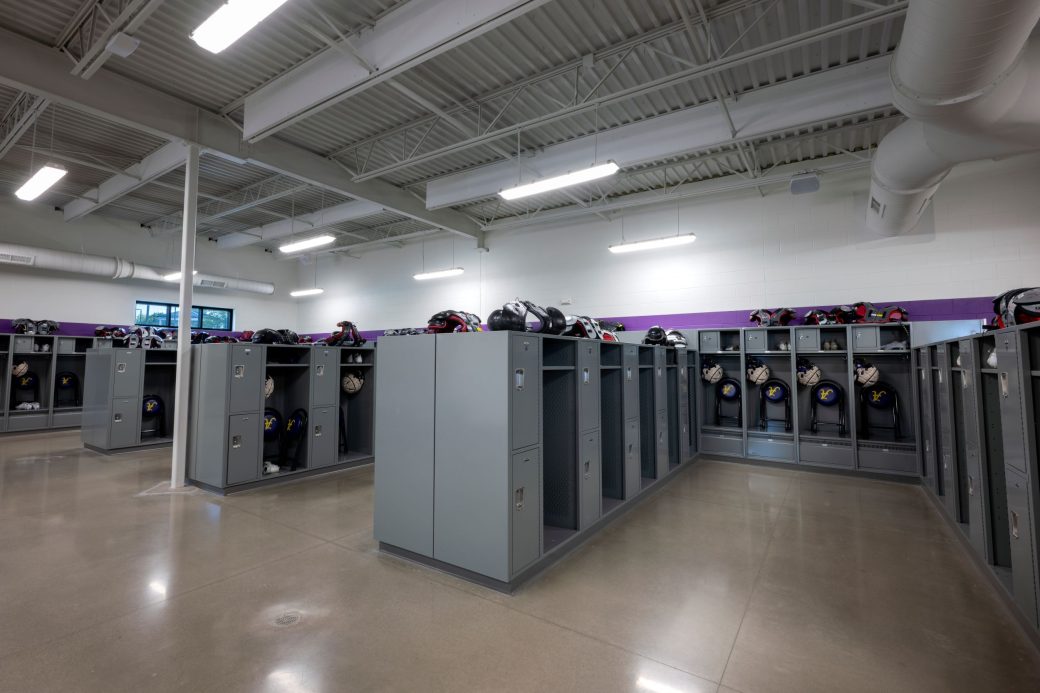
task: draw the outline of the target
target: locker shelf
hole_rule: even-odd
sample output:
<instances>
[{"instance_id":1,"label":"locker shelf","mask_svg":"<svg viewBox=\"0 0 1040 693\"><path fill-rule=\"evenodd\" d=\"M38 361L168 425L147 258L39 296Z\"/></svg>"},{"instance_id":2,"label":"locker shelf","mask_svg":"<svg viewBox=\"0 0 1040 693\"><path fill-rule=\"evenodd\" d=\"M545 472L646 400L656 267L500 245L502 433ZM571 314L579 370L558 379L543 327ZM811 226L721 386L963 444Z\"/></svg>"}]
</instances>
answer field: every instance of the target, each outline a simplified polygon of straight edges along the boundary
<instances>
[{"instance_id":1,"label":"locker shelf","mask_svg":"<svg viewBox=\"0 0 1040 693\"><path fill-rule=\"evenodd\" d=\"M997 374L998 370L994 368L984 368L980 369L981 374L982 373L991 374Z\"/></svg>"},{"instance_id":2,"label":"locker shelf","mask_svg":"<svg viewBox=\"0 0 1040 693\"><path fill-rule=\"evenodd\" d=\"M309 364L303 363L293 363L289 364L285 363L267 363L264 368L309 368Z\"/></svg>"},{"instance_id":3,"label":"locker shelf","mask_svg":"<svg viewBox=\"0 0 1040 693\"><path fill-rule=\"evenodd\" d=\"M795 435L791 432L777 431L757 429L747 431L749 438L765 438L788 441L793 441Z\"/></svg>"},{"instance_id":4,"label":"locker shelf","mask_svg":"<svg viewBox=\"0 0 1040 693\"><path fill-rule=\"evenodd\" d=\"M577 535L577 530L562 528L550 525L543 525L543 554L546 554L558 547L571 537Z\"/></svg>"},{"instance_id":5,"label":"locker shelf","mask_svg":"<svg viewBox=\"0 0 1040 693\"><path fill-rule=\"evenodd\" d=\"M343 363L340 368L369 368L373 367L373 364L367 363L363 363L359 364L355 363Z\"/></svg>"},{"instance_id":6,"label":"locker shelf","mask_svg":"<svg viewBox=\"0 0 1040 693\"><path fill-rule=\"evenodd\" d=\"M624 499L619 499L604 497L602 501L602 513L605 515L611 512L618 507L619 507L624 503Z\"/></svg>"},{"instance_id":7,"label":"locker shelf","mask_svg":"<svg viewBox=\"0 0 1040 693\"><path fill-rule=\"evenodd\" d=\"M742 433L742 429L738 426L721 426L701 425L701 431L708 433L715 433L719 434L740 436Z\"/></svg>"},{"instance_id":8,"label":"locker shelf","mask_svg":"<svg viewBox=\"0 0 1040 693\"><path fill-rule=\"evenodd\" d=\"M572 366L542 366L543 371L574 371L576 367Z\"/></svg>"}]
</instances>

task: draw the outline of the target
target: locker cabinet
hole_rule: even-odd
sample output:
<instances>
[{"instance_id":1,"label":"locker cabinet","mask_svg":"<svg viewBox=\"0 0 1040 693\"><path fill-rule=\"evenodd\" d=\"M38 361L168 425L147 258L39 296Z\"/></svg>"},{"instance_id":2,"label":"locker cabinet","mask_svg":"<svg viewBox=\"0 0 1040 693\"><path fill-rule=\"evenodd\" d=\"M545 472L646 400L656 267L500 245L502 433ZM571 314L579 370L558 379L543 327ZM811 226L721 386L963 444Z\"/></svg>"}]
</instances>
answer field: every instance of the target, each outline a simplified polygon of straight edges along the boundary
<instances>
[{"instance_id":1,"label":"locker cabinet","mask_svg":"<svg viewBox=\"0 0 1040 693\"><path fill-rule=\"evenodd\" d=\"M580 502L581 524L582 529L589 527L601 516L602 489L600 457L600 436L599 431L592 431L581 434L578 457L581 495Z\"/></svg>"},{"instance_id":2,"label":"locker cabinet","mask_svg":"<svg viewBox=\"0 0 1040 693\"><path fill-rule=\"evenodd\" d=\"M1033 514L1035 510L1031 501L1028 481L1025 475L1009 467L1006 470L1006 480L1009 530L1011 551L1012 591L1014 600L1028 620L1036 627L1038 623L1036 583L1037 579L1034 524Z\"/></svg>"},{"instance_id":3,"label":"locker cabinet","mask_svg":"<svg viewBox=\"0 0 1040 693\"><path fill-rule=\"evenodd\" d=\"M532 336L514 335L511 339L511 357L512 379L511 402L512 432L512 449L519 449L538 444L540 435L539 416L539 404L541 385L539 365L540 360L538 340Z\"/></svg>"},{"instance_id":4,"label":"locker cabinet","mask_svg":"<svg viewBox=\"0 0 1040 693\"><path fill-rule=\"evenodd\" d=\"M142 446L163 446L172 444L173 418L175 395L176 352L167 350L111 348L91 348L85 352L85 371L82 385L83 411L81 429L81 440L86 447L103 452L117 451ZM162 419L161 424L152 418L143 421L142 404L146 396L159 398L163 404L158 415ZM147 436L141 432L144 422L148 425Z\"/></svg>"}]
</instances>

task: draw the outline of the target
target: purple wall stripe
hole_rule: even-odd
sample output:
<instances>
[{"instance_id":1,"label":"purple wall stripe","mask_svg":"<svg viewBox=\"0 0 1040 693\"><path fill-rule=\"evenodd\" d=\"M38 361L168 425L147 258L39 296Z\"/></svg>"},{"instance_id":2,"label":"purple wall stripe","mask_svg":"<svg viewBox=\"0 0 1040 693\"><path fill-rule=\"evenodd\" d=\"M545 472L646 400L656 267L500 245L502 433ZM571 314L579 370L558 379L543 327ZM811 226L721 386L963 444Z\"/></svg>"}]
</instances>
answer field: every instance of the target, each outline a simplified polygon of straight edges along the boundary
<instances>
[{"instance_id":1,"label":"purple wall stripe","mask_svg":"<svg viewBox=\"0 0 1040 693\"><path fill-rule=\"evenodd\" d=\"M752 309L746 310L633 316L621 316L600 318L606 321L615 321L623 323L628 331L644 330L654 325L660 325L666 328L688 329L726 327L745 327L752 326L748 318ZM988 319L993 316L992 297L972 297L966 298L902 301L874 302L876 306L899 305L906 309L914 322L925 321L974 319ZM93 336L96 323L75 323L63 322L58 334L68 336ZM376 341L382 334L382 330L365 330L360 333L369 341ZM0 333L12 333L11 319L0 319ZM798 318L794 324L800 324L801 318L812 306L794 308ZM206 330L212 334L239 336L241 332L226 332ZM330 335L331 331L310 334L315 340Z\"/></svg>"}]
</instances>

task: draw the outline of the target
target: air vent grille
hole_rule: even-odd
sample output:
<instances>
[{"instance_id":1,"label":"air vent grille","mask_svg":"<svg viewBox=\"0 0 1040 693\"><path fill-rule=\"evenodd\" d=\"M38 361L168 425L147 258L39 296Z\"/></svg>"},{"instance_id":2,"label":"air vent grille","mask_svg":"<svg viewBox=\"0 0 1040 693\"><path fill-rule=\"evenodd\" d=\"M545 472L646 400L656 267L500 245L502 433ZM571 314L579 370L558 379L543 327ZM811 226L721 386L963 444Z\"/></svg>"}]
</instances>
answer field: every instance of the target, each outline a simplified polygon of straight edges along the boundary
<instances>
[{"instance_id":1,"label":"air vent grille","mask_svg":"<svg viewBox=\"0 0 1040 693\"><path fill-rule=\"evenodd\" d=\"M34 264L35 258L34 256L24 255L19 255L8 253L0 253L0 263L30 266Z\"/></svg>"},{"instance_id":2,"label":"air vent grille","mask_svg":"<svg viewBox=\"0 0 1040 693\"><path fill-rule=\"evenodd\" d=\"M213 280L207 279L203 279L199 281L199 285L203 287L214 288L226 288L227 284L225 281Z\"/></svg>"}]
</instances>

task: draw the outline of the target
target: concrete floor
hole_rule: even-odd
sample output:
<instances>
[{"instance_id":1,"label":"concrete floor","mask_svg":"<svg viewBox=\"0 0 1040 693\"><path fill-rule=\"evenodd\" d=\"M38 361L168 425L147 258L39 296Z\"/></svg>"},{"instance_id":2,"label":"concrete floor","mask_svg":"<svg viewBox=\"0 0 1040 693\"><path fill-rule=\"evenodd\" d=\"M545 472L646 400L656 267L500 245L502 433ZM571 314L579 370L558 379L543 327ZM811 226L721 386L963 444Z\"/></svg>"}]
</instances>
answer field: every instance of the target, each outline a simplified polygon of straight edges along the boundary
<instances>
[{"instance_id":1,"label":"concrete floor","mask_svg":"<svg viewBox=\"0 0 1040 693\"><path fill-rule=\"evenodd\" d=\"M769 691L1040 691L1040 659L917 487L710 461L686 470L659 494L510 598L378 553L371 537L372 469L364 468L222 499L197 491L180 495L138 495L167 479L169 450L106 457L81 450L76 432L0 438L0 691L19 691L395 691L708 691L754 693Z\"/></svg>"}]
</instances>

